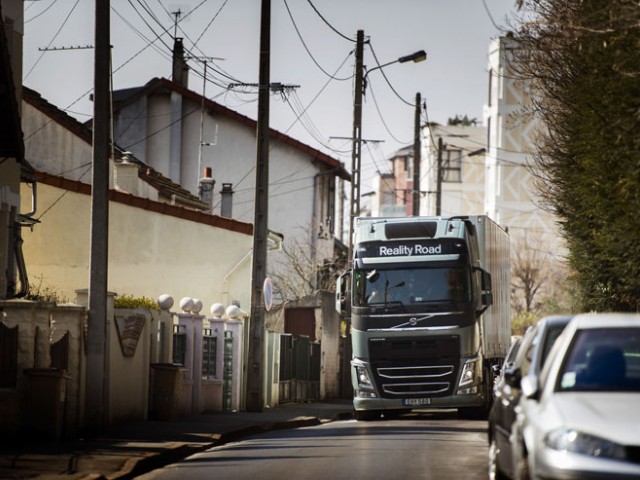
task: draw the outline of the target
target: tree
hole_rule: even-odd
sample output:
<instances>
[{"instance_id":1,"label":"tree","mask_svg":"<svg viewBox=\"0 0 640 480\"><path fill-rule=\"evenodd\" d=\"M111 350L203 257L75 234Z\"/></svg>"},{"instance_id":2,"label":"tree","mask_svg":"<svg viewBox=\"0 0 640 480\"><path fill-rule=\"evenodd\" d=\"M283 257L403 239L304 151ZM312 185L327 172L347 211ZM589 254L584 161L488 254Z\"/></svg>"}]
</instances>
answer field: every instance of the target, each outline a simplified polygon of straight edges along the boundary
<instances>
[{"instance_id":1,"label":"tree","mask_svg":"<svg viewBox=\"0 0 640 480\"><path fill-rule=\"evenodd\" d=\"M478 122L476 118L470 118L466 115L463 117L457 115L454 117L448 119L447 125L452 126L476 126Z\"/></svg>"},{"instance_id":2,"label":"tree","mask_svg":"<svg viewBox=\"0 0 640 480\"><path fill-rule=\"evenodd\" d=\"M536 302L537 295L544 284L548 277L548 270L540 249L530 247L526 239L517 247L514 250L515 257L512 261L511 266L511 273L512 305L516 313L519 314L524 312L531 313L539 306L539 302Z\"/></svg>"},{"instance_id":3,"label":"tree","mask_svg":"<svg viewBox=\"0 0 640 480\"><path fill-rule=\"evenodd\" d=\"M540 133L535 158L539 187L549 206L558 216L569 251L568 261L575 278L582 309L636 311L640 305L640 218L637 213L640 202L640 137L634 133L640 126L640 10L637 3L630 0L522 0L521 5L521 23L513 36L517 46L514 52L513 73L530 85L532 102L528 113L540 117L545 127Z\"/></svg>"},{"instance_id":4,"label":"tree","mask_svg":"<svg viewBox=\"0 0 640 480\"><path fill-rule=\"evenodd\" d=\"M270 268L270 275L273 281L275 303L285 303L314 295L320 291L335 291L336 279L340 269L333 261L324 261L320 262L311 258L311 249L294 240L284 241L280 254L274 258L274 268Z\"/></svg>"}]
</instances>

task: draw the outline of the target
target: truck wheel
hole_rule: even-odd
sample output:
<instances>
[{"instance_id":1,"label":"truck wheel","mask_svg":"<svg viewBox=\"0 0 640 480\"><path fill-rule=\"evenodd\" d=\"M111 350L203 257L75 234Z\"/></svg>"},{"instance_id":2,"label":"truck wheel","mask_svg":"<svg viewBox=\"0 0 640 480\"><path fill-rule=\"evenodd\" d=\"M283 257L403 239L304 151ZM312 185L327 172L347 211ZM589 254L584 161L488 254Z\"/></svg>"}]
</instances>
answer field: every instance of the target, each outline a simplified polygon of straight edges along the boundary
<instances>
[{"instance_id":1,"label":"truck wheel","mask_svg":"<svg viewBox=\"0 0 640 480\"><path fill-rule=\"evenodd\" d=\"M486 406L480 406L478 407L466 407L458 409L458 414L461 418L465 419L474 420L486 420L488 417L488 411Z\"/></svg>"},{"instance_id":2,"label":"truck wheel","mask_svg":"<svg viewBox=\"0 0 640 480\"><path fill-rule=\"evenodd\" d=\"M403 414L411 412L411 409L391 409L389 410L384 410L382 414L383 414L384 419L389 420L396 419L402 415Z\"/></svg>"},{"instance_id":3,"label":"truck wheel","mask_svg":"<svg viewBox=\"0 0 640 480\"><path fill-rule=\"evenodd\" d=\"M382 412L378 410L365 410L357 411L357 409L354 413L355 419L358 421L371 421L376 420L380 418Z\"/></svg>"}]
</instances>

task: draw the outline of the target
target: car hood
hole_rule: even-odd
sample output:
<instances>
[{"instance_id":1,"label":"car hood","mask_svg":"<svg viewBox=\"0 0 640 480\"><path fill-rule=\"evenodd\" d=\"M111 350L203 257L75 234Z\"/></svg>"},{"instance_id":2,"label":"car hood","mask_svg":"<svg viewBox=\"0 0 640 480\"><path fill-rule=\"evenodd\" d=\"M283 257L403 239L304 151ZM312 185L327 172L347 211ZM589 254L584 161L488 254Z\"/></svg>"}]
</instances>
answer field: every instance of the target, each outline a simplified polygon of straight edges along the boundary
<instances>
[{"instance_id":1,"label":"car hood","mask_svg":"<svg viewBox=\"0 0 640 480\"><path fill-rule=\"evenodd\" d=\"M605 438L623 445L640 445L638 434L640 430L640 393L602 392L564 392L553 394L548 406L552 417L562 426L575 429L581 432Z\"/></svg>"}]
</instances>

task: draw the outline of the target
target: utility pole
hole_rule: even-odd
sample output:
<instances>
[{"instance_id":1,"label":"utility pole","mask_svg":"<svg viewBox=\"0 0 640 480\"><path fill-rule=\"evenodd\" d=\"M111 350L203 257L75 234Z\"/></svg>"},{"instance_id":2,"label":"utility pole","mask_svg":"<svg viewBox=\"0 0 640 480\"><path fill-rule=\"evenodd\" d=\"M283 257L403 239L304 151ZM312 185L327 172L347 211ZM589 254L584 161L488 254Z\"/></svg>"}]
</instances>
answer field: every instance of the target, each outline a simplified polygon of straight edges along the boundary
<instances>
[{"instance_id":1,"label":"utility pole","mask_svg":"<svg viewBox=\"0 0 640 480\"><path fill-rule=\"evenodd\" d=\"M87 342L87 382L85 412L87 430L102 432L106 427L107 384L108 380L106 340L107 336L108 221L109 207L108 193L109 177L110 103L110 0L95 0L94 97L93 154L90 270L89 293L89 308Z\"/></svg>"},{"instance_id":2,"label":"utility pole","mask_svg":"<svg viewBox=\"0 0 640 480\"><path fill-rule=\"evenodd\" d=\"M413 180L413 195L412 199L413 207L413 216L420 216L420 176L421 154L421 126L420 122L421 104L421 95L419 92L416 94L414 132L414 157Z\"/></svg>"},{"instance_id":3,"label":"utility pole","mask_svg":"<svg viewBox=\"0 0 640 480\"><path fill-rule=\"evenodd\" d=\"M442 137L439 137L438 140L437 165L436 175L437 175L436 201L436 216L441 216L442 191L442 163L443 161L442 157L443 151L443 142Z\"/></svg>"},{"instance_id":4,"label":"utility pole","mask_svg":"<svg viewBox=\"0 0 640 480\"><path fill-rule=\"evenodd\" d=\"M357 30L356 51L355 91L354 98L354 116L352 142L352 169L351 188L348 248L348 262L351 263L353 258L353 235L355 218L360 214L360 181L362 134L361 130L362 122L363 73L364 30Z\"/></svg>"},{"instance_id":5,"label":"utility pole","mask_svg":"<svg viewBox=\"0 0 640 480\"><path fill-rule=\"evenodd\" d=\"M263 288L266 277L268 222L268 185L269 163L269 106L270 84L270 22L271 0L262 0L260 46L257 134L256 189L254 223L251 310L247 380L246 409L251 412L259 412L263 411L264 395L263 379L264 375L263 357L264 343L264 311Z\"/></svg>"}]
</instances>

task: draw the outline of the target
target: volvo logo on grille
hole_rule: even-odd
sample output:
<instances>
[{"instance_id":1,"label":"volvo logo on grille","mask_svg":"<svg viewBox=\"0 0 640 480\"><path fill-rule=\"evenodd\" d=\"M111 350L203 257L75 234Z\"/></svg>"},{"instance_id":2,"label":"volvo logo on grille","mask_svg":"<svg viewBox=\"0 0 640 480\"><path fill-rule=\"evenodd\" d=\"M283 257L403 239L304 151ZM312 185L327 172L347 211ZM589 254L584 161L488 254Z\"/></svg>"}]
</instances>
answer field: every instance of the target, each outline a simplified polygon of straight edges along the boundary
<instances>
[{"instance_id":1,"label":"volvo logo on grille","mask_svg":"<svg viewBox=\"0 0 640 480\"><path fill-rule=\"evenodd\" d=\"M409 322L410 325L413 326L417 325L418 321L417 318L414 317L410 319Z\"/></svg>"}]
</instances>

